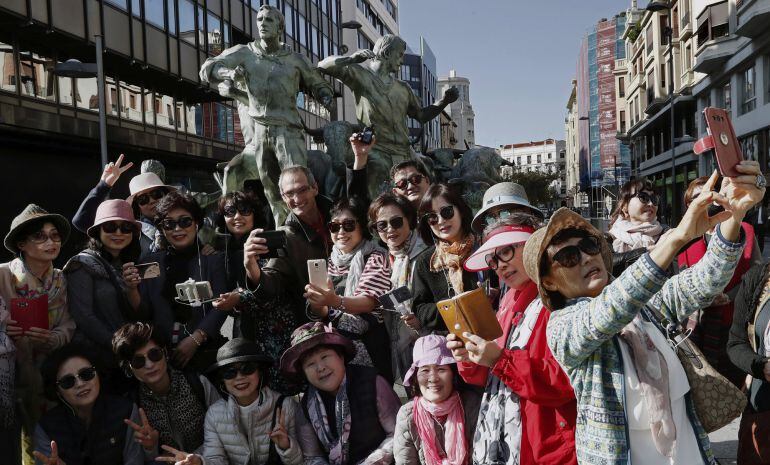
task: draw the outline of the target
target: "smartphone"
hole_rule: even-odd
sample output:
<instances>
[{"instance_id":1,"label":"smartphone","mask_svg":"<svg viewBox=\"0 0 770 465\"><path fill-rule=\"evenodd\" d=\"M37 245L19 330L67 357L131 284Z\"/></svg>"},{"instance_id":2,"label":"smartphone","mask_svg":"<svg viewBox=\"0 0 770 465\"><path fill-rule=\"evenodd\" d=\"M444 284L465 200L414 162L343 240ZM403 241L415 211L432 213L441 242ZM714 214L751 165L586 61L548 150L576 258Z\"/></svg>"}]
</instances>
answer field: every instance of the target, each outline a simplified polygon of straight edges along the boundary
<instances>
[{"instance_id":1,"label":"smartphone","mask_svg":"<svg viewBox=\"0 0 770 465\"><path fill-rule=\"evenodd\" d=\"M734 167L744 159L734 129L727 111L723 109L711 107L706 107L703 112L706 120L708 132L713 138L713 147L720 172L724 176L733 177L741 175Z\"/></svg>"},{"instance_id":2,"label":"smartphone","mask_svg":"<svg viewBox=\"0 0 770 465\"><path fill-rule=\"evenodd\" d=\"M158 262L149 262L151 263L136 264L135 267L137 268L139 275L141 279L148 279L157 278L160 274L160 267Z\"/></svg>"},{"instance_id":3,"label":"smartphone","mask_svg":"<svg viewBox=\"0 0 770 465\"><path fill-rule=\"evenodd\" d=\"M267 259L272 258L287 257L287 236L285 230L274 230L272 231L265 231L255 234L255 237L265 238L267 241L266 246L269 248L268 253L262 255L259 257Z\"/></svg>"},{"instance_id":4,"label":"smartphone","mask_svg":"<svg viewBox=\"0 0 770 465\"><path fill-rule=\"evenodd\" d=\"M307 260L309 283L322 289L328 289L328 273L326 260L322 259L316 260Z\"/></svg>"},{"instance_id":5,"label":"smartphone","mask_svg":"<svg viewBox=\"0 0 770 465\"><path fill-rule=\"evenodd\" d=\"M359 135L358 139L363 143L368 145L372 143L373 138L374 134L374 128L372 127L365 127Z\"/></svg>"}]
</instances>

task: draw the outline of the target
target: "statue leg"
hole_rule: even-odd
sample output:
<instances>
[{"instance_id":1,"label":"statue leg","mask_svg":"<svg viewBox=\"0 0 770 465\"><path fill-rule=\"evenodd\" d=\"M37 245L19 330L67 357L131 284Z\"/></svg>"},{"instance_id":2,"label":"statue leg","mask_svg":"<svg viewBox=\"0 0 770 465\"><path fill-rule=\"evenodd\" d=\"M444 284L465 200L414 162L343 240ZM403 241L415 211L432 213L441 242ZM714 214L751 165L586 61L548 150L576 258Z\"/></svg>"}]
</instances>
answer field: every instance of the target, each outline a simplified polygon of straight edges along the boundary
<instances>
[{"instance_id":1,"label":"statue leg","mask_svg":"<svg viewBox=\"0 0 770 465\"><path fill-rule=\"evenodd\" d=\"M225 168L223 182L223 194L244 190L244 181L260 179L259 172L254 151L254 146L246 146L243 151L232 159Z\"/></svg>"},{"instance_id":2,"label":"statue leg","mask_svg":"<svg viewBox=\"0 0 770 465\"><path fill-rule=\"evenodd\" d=\"M374 147L370 152L367 164L367 182L370 199L375 199L381 193L390 190L391 186L390 169L396 164L404 160L400 157L394 157L386 153L378 151Z\"/></svg>"},{"instance_id":3,"label":"statue leg","mask_svg":"<svg viewBox=\"0 0 770 465\"><path fill-rule=\"evenodd\" d=\"M288 210L280 195L280 192L277 184L280 173L280 168L276 155L274 142L275 138L270 134L274 128L267 128L259 124L255 124L254 144L255 148L255 158L260 180L263 186L265 195L270 205L276 226L282 225L285 219L288 214Z\"/></svg>"}]
</instances>

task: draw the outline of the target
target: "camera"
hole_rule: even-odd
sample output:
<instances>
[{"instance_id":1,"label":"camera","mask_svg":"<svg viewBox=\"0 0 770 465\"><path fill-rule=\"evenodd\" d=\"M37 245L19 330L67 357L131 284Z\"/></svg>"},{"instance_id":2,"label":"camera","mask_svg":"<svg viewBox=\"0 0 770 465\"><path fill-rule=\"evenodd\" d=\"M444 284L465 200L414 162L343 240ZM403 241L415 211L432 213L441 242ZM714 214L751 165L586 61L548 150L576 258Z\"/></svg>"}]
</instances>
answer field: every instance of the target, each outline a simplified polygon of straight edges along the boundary
<instances>
[{"instance_id":1,"label":"camera","mask_svg":"<svg viewBox=\"0 0 770 465\"><path fill-rule=\"evenodd\" d=\"M196 281L191 278L186 281L175 285L177 293L176 301L183 304L195 307L201 306L205 303L213 300L213 294L210 283L207 281Z\"/></svg>"},{"instance_id":2,"label":"camera","mask_svg":"<svg viewBox=\"0 0 770 465\"><path fill-rule=\"evenodd\" d=\"M403 315L410 313L404 304L406 302L413 297L412 296L411 292L407 286L402 286L379 297L379 302L384 310L395 311Z\"/></svg>"},{"instance_id":3,"label":"camera","mask_svg":"<svg viewBox=\"0 0 770 465\"><path fill-rule=\"evenodd\" d=\"M373 140L374 132L374 128L372 127L365 127L359 135L358 139L364 144L371 144Z\"/></svg>"}]
</instances>

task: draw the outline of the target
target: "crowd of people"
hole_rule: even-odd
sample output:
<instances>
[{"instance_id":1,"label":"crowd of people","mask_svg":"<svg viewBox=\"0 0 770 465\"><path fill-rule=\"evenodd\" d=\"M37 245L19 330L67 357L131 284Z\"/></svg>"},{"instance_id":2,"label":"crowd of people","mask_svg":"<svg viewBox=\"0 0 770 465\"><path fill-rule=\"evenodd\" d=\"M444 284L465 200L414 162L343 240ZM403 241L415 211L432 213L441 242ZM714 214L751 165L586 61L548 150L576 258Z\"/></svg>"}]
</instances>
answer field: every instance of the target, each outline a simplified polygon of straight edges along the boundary
<instances>
[{"instance_id":1,"label":"crowd of people","mask_svg":"<svg viewBox=\"0 0 770 465\"><path fill-rule=\"evenodd\" d=\"M743 219L765 197L764 178L756 161L740 162L737 177L707 177L694 180L685 194L686 211L677 226L657 221L660 198L652 183L633 179L621 189L609 232L604 234L579 215L564 207L548 218L529 201L521 185L505 182L489 187L477 212L472 211L458 185L435 183L421 161L407 160L392 167L389 190L369 199L366 166L371 147L354 134L350 141L355 156L342 198L325 198L307 167L293 166L281 171L278 186L289 215L272 236L270 207L251 191L232 192L222 196L211 215L190 194L149 171L130 178L128 199L109 199L111 189L132 166L122 156L106 166L97 185L86 196L72 221L32 203L13 220L3 244L15 257L0 268L0 463L45 465L362 464L467 465L472 464L716 464L707 436L715 414L697 402L693 378L680 354L684 339L698 347L695 357L714 368L747 402L741 418L739 464L770 464L770 268L763 262L755 232ZM492 341L446 324L436 304L480 288L486 294L503 334ZM54 266L65 242L73 239L71 225L83 234L84 248L59 269ZM211 224L216 230L207 241L201 231Z\"/></svg>"}]
</instances>

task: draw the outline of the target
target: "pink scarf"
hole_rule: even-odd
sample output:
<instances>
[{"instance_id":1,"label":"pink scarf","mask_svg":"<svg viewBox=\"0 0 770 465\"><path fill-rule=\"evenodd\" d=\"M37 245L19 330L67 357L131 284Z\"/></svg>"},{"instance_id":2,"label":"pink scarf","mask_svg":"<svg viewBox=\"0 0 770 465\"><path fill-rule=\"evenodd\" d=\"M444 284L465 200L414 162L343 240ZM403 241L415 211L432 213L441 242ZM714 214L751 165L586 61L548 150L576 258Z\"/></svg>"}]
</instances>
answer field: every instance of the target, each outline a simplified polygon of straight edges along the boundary
<instances>
[{"instance_id":1,"label":"pink scarf","mask_svg":"<svg viewBox=\"0 0 770 465\"><path fill-rule=\"evenodd\" d=\"M467 445L465 439L464 411L459 394L455 391L449 398L442 402L437 404L427 401L421 395L414 400L413 415L419 436L422 442L427 465L465 465L467 456ZM439 418L445 418L444 450L447 456L443 458L436 443L434 423L438 422Z\"/></svg>"}]
</instances>

